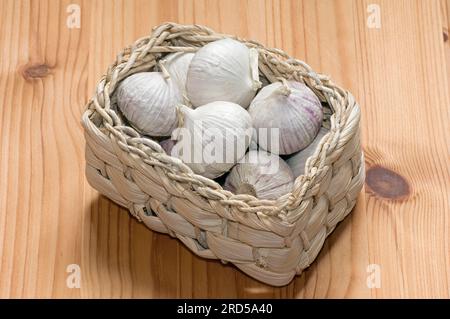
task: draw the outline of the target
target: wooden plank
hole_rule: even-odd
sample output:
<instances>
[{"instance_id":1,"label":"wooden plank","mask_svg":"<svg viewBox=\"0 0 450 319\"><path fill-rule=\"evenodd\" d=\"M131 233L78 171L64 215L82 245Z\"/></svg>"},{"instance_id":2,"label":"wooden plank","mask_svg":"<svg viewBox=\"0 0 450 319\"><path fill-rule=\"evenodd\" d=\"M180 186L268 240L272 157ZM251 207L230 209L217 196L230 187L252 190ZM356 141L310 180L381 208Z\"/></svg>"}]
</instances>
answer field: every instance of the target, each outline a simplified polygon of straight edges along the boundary
<instances>
[{"instance_id":1,"label":"wooden plank","mask_svg":"<svg viewBox=\"0 0 450 319\"><path fill-rule=\"evenodd\" d=\"M321 297L449 297L450 278L449 229L450 168L448 161L449 101L450 47L443 35L449 28L449 1L377 1L381 15L381 29L367 27L368 7L373 1L254 0L244 1L172 1L118 0L70 1L4 0L0 14L0 108L0 257L0 297L233 297L288 298ZM286 287L273 288L253 280L231 266L194 257L180 242L167 236L153 233L130 217L126 211L98 194L87 183L84 176L84 140L79 122L85 103L92 94L98 80L122 48L150 32L152 27L165 21L205 24L218 31L256 40L268 46L280 48L308 63L319 72L330 74L335 81L352 92L361 105L363 142L370 179L351 216L341 224L327 241L316 262L303 274ZM80 4L81 14L81 29L69 29L66 24L68 4ZM69 264L80 265L81 289L69 289L66 284ZM370 289L367 285L369 264L380 265L382 287Z\"/></svg>"},{"instance_id":2,"label":"wooden plank","mask_svg":"<svg viewBox=\"0 0 450 319\"><path fill-rule=\"evenodd\" d=\"M367 178L366 210L369 223L367 225L370 262L381 266L382 284L381 289L374 289L374 297L448 297L449 291L448 262L449 220L449 184L448 141L445 135L449 131L448 116L449 99L446 74L444 65L442 34L438 1L380 1L382 20L381 29L368 29L361 19L370 1L357 2L359 34L361 41L364 65L359 101L363 107L363 132L368 175L372 172L372 179ZM404 181L408 188L403 197L395 197L396 193ZM378 164L382 169L369 171ZM393 198L383 198L381 194L392 195Z\"/></svg>"},{"instance_id":3,"label":"wooden plank","mask_svg":"<svg viewBox=\"0 0 450 319\"><path fill-rule=\"evenodd\" d=\"M450 73L450 42L449 38L450 26L450 0L440 0L441 17L442 33L442 40L444 43L444 49L447 71L447 84L449 84L450 86L450 80L449 82L448 76Z\"/></svg>"},{"instance_id":4,"label":"wooden plank","mask_svg":"<svg viewBox=\"0 0 450 319\"><path fill-rule=\"evenodd\" d=\"M87 97L86 92L89 29L87 12L80 29L67 29L66 24L66 8L73 1L3 1L1 15L1 46L2 50L1 69L1 158L0 251L2 257L0 280L0 297L53 297L60 296L75 297L80 296L80 290L66 288L66 268L68 264L80 264L80 248L81 218L83 210L83 195L85 184L83 174L83 137L79 119Z\"/></svg>"}]
</instances>

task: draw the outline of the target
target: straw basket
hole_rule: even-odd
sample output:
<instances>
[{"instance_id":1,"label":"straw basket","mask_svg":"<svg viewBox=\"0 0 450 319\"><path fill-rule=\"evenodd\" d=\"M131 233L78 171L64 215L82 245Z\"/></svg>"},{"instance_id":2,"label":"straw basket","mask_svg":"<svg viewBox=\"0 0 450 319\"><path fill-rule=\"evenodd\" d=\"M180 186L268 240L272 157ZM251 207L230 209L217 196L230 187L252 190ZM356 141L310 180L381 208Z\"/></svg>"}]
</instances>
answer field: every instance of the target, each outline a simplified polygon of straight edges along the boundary
<instances>
[{"instance_id":1,"label":"straw basket","mask_svg":"<svg viewBox=\"0 0 450 319\"><path fill-rule=\"evenodd\" d=\"M281 50L266 48L255 42L217 33L204 26L167 23L154 28L150 36L142 38L119 54L98 85L94 97L90 100L82 117L86 141L86 173L89 183L100 192L115 202L129 209L130 213L149 228L176 237L193 252L201 257L230 262L250 276L265 283L276 286L286 285L312 263L321 249L326 238L353 208L364 181L364 164L359 132L360 108L350 93L332 83L328 76L316 73L305 63L290 57ZM217 182L195 174L178 159L166 155L158 143L150 138L143 136L126 124L116 108L113 94L120 81L133 73L151 70L166 53L183 51L192 53L208 43L226 37L232 37L259 51L259 71L270 81L275 81L279 78L292 79L303 82L313 90L324 106L324 125L331 131L324 137L314 154L307 162L306 173L296 179L291 193L274 200L261 200L250 195L236 195L223 189Z\"/></svg>"}]
</instances>

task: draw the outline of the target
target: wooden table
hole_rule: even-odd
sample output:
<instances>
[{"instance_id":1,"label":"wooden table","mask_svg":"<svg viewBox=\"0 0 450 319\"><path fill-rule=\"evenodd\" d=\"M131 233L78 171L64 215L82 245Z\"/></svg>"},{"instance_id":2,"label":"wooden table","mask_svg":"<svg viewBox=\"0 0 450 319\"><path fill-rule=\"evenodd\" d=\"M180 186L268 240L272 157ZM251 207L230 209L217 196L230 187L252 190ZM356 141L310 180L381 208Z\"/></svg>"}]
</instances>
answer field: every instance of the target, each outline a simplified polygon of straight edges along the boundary
<instances>
[{"instance_id":1,"label":"wooden table","mask_svg":"<svg viewBox=\"0 0 450 319\"><path fill-rule=\"evenodd\" d=\"M0 297L138 297L282 297L306 298L315 297L449 297L450 281L450 95L450 43L447 38L450 22L450 0L392 1L388 0L290 1L114 1L0 0L0 258ZM122 47L149 33L152 27L165 21L205 24L216 30L257 40L271 47L277 47L308 63L319 72L330 74L337 83L353 92L362 107L362 136L367 168L366 185L351 216L339 225L327 242L315 263L303 274L286 287L273 288L255 281L231 266L195 258L183 245L167 236L153 233L129 216L127 212L93 190L84 177L84 140L80 120L84 105L93 92L97 81ZM79 7L81 20L77 29L77 12Z\"/></svg>"}]
</instances>

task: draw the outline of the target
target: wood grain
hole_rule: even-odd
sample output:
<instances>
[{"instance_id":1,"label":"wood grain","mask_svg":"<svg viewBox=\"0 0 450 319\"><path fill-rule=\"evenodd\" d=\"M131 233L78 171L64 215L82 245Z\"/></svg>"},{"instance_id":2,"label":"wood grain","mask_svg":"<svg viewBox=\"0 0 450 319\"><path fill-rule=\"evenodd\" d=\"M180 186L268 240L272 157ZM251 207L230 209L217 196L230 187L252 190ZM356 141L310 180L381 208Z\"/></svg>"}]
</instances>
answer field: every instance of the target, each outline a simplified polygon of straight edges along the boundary
<instances>
[{"instance_id":1,"label":"wood grain","mask_svg":"<svg viewBox=\"0 0 450 319\"><path fill-rule=\"evenodd\" d=\"M78 298L105 297L134 298L167 297L309 298L336 297L364 298L415 297L449 298L450 294L450 183L449 104L450 44L443 34L449 30L450 1L351 1L274 1L143 1L95 0L91 1L23 0L2 0L0 14L0 232L0 297ZM327 242L315 263L303 274L286 287L272 288L249 278L231 266L194 257L184 246L168 236L153 233L130 217L127 212L100 195L87 184L84 175L84 139L79 119L97 81L122 48L150 32L152 27L166 21L205 24L216 30L257 40L268 46L280 48L305 61L318 71L332 75L335 81L353 92L362 107L363 118L361 127L367 168L381 167L374 171L379 184L367 185L350 217L339 225ZM400 198L386 198L383 192L394 187L384 175L387 171L396 173L408 186L408 194ZM81 7L81 29L70 29L66 26L67 6L74 3ZM66 267L75 263L81 268L81 289L68 289ZM378 4L381 11L381 28L367 28L368 4ZM367 266L378 264L381 272L381 288L367 287Z\"/></svg>"}]
</instances>

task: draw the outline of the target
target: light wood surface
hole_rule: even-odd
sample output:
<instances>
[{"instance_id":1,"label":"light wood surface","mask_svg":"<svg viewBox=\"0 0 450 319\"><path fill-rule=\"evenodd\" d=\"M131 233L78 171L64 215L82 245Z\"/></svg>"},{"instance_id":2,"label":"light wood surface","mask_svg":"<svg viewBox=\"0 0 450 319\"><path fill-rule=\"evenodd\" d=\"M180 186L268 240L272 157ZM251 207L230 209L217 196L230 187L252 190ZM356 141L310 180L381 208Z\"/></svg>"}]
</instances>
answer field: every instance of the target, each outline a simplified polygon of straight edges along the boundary
<instances>
[{"instance_id":1,"label":"light wood surface","mask_svg":"<svg viewBox=\"0 0 450 319\"><path fill-rule=\"evenodd\" d=\"M108 297L141 298L162 297L317 298L326 297L379 298L402 297L449 297L450 293L450 42L448 38L450 23L450 1L416 0L256 1L114 1L0 0L0 297L64 297L73 298ZM127 212L99 194L88 185L84 176L84 140L80 120L84 105L93 92L97 81L120 50L138 38L149 33L152 27L166 21L205 24L216 30L257 40L268 46L280 48L308 63L319 72L330 74L337 83L353 92L362 107L362 136L368 176L365 188L351 216L339 225L327 242L315 263L303 274L286 287L272 288L249 278L234 267L194 257L184 246L168 236L153 233L130 217ZM68 4L79 4L81 9L81 28L69 29L66 24ZM81 272L81 288L68 288L67 281L69 264L79 264ZM379 4L381 18L381 28L368 28L369 4ZM371 264L378 265L381 287L370 287L366 284L373 274Z\"/></svg>"}]
</instances>

